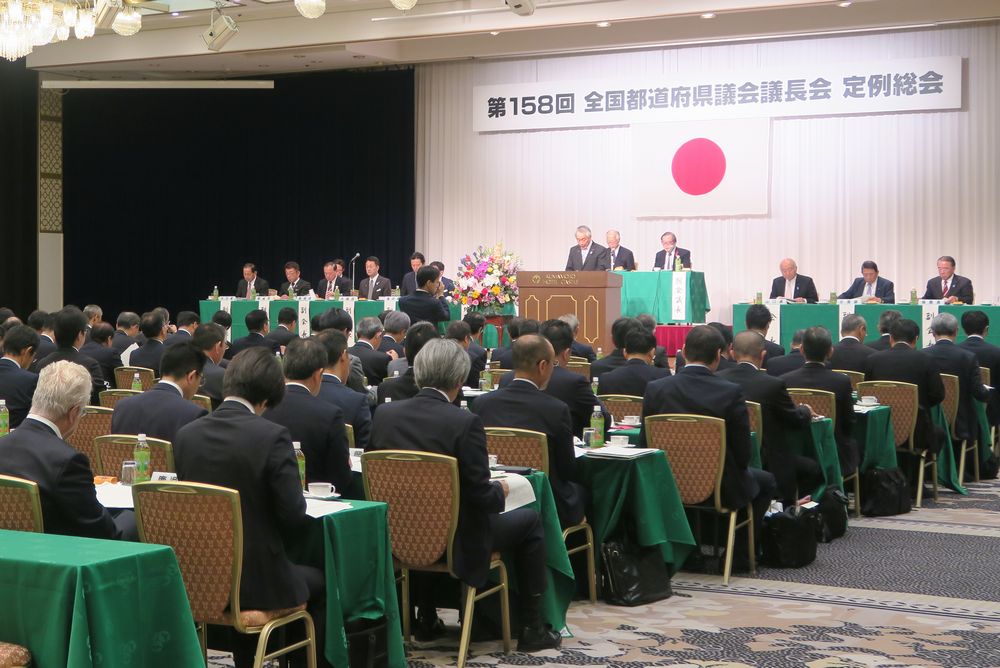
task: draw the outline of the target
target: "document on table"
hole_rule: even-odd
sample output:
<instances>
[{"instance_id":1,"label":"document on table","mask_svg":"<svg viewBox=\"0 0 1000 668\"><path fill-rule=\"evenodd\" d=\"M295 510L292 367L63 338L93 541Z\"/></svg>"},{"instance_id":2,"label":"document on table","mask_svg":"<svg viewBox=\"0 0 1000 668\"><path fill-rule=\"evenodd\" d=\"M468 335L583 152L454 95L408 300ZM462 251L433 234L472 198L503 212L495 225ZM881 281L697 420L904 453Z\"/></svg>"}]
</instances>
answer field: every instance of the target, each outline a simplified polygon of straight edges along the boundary
<instances>
[{"instance_id":1,"label":"document on table","mask_svg":"<svg viewBox=\"0 0 1000 668\"><path fill-rule=\"evenodd\" d=\"M306 498L306 514L311 517L316 518L353 508L351 504L340 501L324 501L310 498Z\"/></svg>"},{"instance_id":2,"label":"document on table","mask_svg":"<svg viewBox=\"0 0 1000 668\"><path fill-rule=\"evenodd\" d=\"M509 493L505 501L505 507L501 514L522 507L529 505L535 501L535 495L530 483L524 476L516 474L499 471L494 471L491 475L493 480L503 479L507 484L509 488Z\"/></svg>"},{"instance_id":3,"label":"document on table","mask_svg":"<svg viewBox=\"0 0 1000 668\"><path fill-rule=\"evenodd\" d=\"M632 459L657 452L656 448L645 448L614 446L605 446L605 447L588 450L585 456L593 458L626 459Z\"/></svg>"},{"instance_id":4,"label":"document on table","mask_svg":"<svg viewBox=\"0 0 1000 668\"><path fill-rule=\"evenodd\" d=\"M350 448L349 451L350 457L351 471L361 473L362 469L361 456L364 451L360 448Z\"/></svg>"},{"instance_id":5,"label":"document on table","mask_svg":"<svg viewBox=\"0 0 1000 668\"><path fill-rule=\"evenodd\" d=\"M134 506L131 487L118 483L113 484L105 483L95 487L98 501L106 508L113 509L132 509Z\"/></svg>"},{"instance_id":6,"label":"document on table","mask_svg":"<svg viewBox=\"0 0 1000 668\"><path fill-rule=\"evenodd\" d=\"M881 406L877 404L873 405L869 405L855 404L854 407L854 412L860 414L865 414L870 411L881 407Z\"/></svg>"}]
</instances>

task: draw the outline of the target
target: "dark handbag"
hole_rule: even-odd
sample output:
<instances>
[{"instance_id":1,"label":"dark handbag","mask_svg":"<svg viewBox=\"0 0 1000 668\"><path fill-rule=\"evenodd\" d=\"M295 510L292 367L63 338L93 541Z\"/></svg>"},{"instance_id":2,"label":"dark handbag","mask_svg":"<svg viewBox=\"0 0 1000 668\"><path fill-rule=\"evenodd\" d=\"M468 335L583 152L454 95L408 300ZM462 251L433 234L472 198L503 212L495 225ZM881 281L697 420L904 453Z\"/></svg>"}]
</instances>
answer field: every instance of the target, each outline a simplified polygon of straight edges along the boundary
<instances>
[{"instance_id":1,"label":"dark handbag","mask_svg":"<svg viewBox=\"0 0 1000 668\"><path fill-rule=\"evenodd\" d=\"M819 515L817 538L819 542L827 543L844 535L848 527L847 499L842 493L835 494L835 489L827 489L819 501L816 509Z\"/></svg>"},{"instance_id":2,"label":"dark handbag","mask_svg":"<svg viewBox=\"0 0 1000 668\"><path fill-rule=\"evenodd\" d=\"M888 516L908 513L911 509L910 493L906 478L900 469L896 468L874 469L862 474L862 513L867 516Z\"/></svg>"},{"instance_id":3,"label":"dark handbag","mask_svg":"<svg viewBox=\"0 0 1000 668\"><path fill-rule=\"evenodd\" d=\"M610 541L601 546L602 560L603 598L608 604L626 606L636 606L669 598L672 594L670 579L661 551L657 546L645 547L626 542Z\"/></svg>"},{"instance_id":4,"label":"dark handbag","mask_svg":"<svg viewBox=\"0 0 1000 668\"><path fill-rule=\"evenodd\" d=\"M761 534L764 563L772 567L785 568L796 568L805 566L815 561L817 545L817 529L819 525L818 513L796 507L787 509L780 513L776 513L764 518Z\"/></svg>"},{"instance_id":5,"label":"dark handbag","mask_svg":"<svg viewBox=\"0 0 1000 668\"><path fill-rule=\"evenodd\" d=\"M345 631L347 638L349 664L351 668L388 668L387 622L385 616L375 620L361 619L345 623Z\"/></svg>"},{"instance_id":6,"label":"dark handbag","mask_svg":"<svg viewBox=\"0 0 1000 668\"><path fill-rule=\"evenodd\" d=\"M980 479L985 480L996 479L1000 470L1000 461L995 455L991 454L988 459L980 462Z\"/></svg>"}]
</instances>

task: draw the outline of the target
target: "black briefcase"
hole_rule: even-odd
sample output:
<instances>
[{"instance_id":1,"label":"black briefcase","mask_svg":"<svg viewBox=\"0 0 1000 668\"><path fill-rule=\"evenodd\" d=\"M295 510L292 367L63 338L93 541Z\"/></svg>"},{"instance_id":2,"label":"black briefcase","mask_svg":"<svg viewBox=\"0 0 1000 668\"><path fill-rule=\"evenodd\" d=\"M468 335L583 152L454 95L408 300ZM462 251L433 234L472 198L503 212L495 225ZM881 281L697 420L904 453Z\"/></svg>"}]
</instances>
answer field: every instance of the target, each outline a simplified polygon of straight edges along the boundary
<instances>
[{"instance_id":1,"label":"black briefcase","mask_svg":"<svg viewBox=\"0 0 1000 668\"><path fill-rule=\"evenodd\" d=\"M815 561L817 544L817 531L819 524L818 514L813 510L806 510L796 507L787 509L780 513L776 513L764 518L761 535L764 563L769 566L781 568L796 568L805 566Z\"/></svg>"},{"instance_id":2,"label":"black briefcase","mask_svg":"<svg viewBox=\"0 0 1000 668\"><path fill-rule=\"evenodd\" d=\"M602 545L602 590L604 599L608 604L626 606L636 606L669 598L672 594L670 577L658 546L642 547L629 542L608 541Z\"/></svg>"},{"instance_id":3,"label":"black briefcase","mask_svg":"<svg viewBox=\"0 0 1000 668\"><path fill-rule=\"evenodd\" d=\"M350 668L387 668L388 664L387 633L387 622L385 616L375 620L361 619L345 623L345 632L347 637L349 662Z\"/></svg>"},{"instance_id":4,"label":"black briefcase","mask_svg":"<svg viewBox=\"0 0 1000 668\"><path fill-rule=\"evenodd\" d=\"M827 489L818 503L817 509L819 516L817 538L819 542L827 543L844 535L848 527L847 498L842 494L835 494L835 489Z\"/></svg>"},{"instance_id":5,"label":"black briefcase","mask_svg":"<svg viewBox=\"0 0 1000 668\"><path fill-rule=\"evenodd\" d=\"M909 488L906 477L899 468L890 468L886 469L873 469L862 474L861 486L862 490L862 513L867 516L888 516L908 513L911 509L911 504Z\"/></svg>"}]
</instances>

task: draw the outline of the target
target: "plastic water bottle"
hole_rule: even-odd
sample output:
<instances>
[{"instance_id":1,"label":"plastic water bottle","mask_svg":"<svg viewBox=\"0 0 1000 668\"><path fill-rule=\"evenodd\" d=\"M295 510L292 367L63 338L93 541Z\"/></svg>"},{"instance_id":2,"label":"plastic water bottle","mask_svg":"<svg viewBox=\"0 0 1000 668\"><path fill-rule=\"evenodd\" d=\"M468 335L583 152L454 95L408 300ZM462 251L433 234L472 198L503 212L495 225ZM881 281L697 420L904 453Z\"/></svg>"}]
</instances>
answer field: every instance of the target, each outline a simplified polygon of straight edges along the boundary
<instances>
[{"instance_id":1,"label":"plastic water bottle","mask_svg":"<svg viewBox=\"0 0 1000 668\"><path fill-rule=\"evenodd\" d=\"M10 430L10 426L9 411L6 405L6 401L4 399L0 399L0 436L7 435Z\"/></svg>"},{"instance_id":2,"label":"plastic water bottle","mask_svg":"<svg viewBox=\"0 0 1000 668\"><path fill-rule=\"evenodd\" d=\"M213 287L212 295L212 299L216 301L220 300L219 299L219 289L217 285Z\"/></svg>"},{"instance_id":3,"label":"plastic water bottle","mask_svg":"<svg viewBox=\"0 0 1000 668\"><path fill-rule=\"evenodd\" d=\"M306 463L305 456L301 449L301 443L296 441L293 445L294 452L303 490L307 489L306 476Z\"/></svg>"},{"instance_id":4,"label":"plastic water bottle","mask_svg":"<svg viewBox=\"0 0 1000 668\"><path fill-rule=\"evenodd\" d=\"M598 394L599 383L599 379L597 377L593 377L592 380L591 387L593 392L595 396Z\"/></svg>"},{"instance_id":5,"label":"plastic water bottle","mask_svg":"<svg viewBox=\"0 0 1000 668\"><path fill-rule=\"evenodd\" d=\"M257 292L255 287L253 287L250 292L249 299L254 300L258 299L257 298Z\"/></svg>"},{"instance_id":6,"label":"plastic water bottle","mask_svg":"<svg viewBox=\"0 0 1000 668\"><path fill-rule=\"evenodd\" d=\"M333 298L336 300L340 300L341 296L341 291L340 293L339 285L336 285L333 291Z\"/></svg>"},{"instance_id":7,"label":"plastic water bottle","mask_svg":"<svg viewBox=\"0 0 1000 668\"><path fill-rule=\"evenodd\" d=\"M293 288L291 284L289 284L288 291L288 298L290 299L294 299L295 295Z\"/></svg>"},{"instance_id":8,"label":"plastic water bottle","mask_svg":"<svg viewBox=\"0 0 1000 668\"><path fill-rule=\"evenodd\" d=\"M594 439L595 445L590 446L593 447L600 447L596 444L603 444L605 432L604 425L604 418L600 404L594 406L590 421L590 427L595 430Z\"/></svg>"},{"instance_id":9,"label":"plastic water bottle","mask_svg":"<svg viewBox=\"0 0 1000 668\"><path fill-rule=\"evenodd\" d=\"M681 259L679 255L675 255L675 261L674 270L677 271L682 271L683 267Z\"/></svg>"},{"instance_id":10,"label":"plastic water bottle","mask_svg":"<svg viewBox=\"0 0 1000 668\"><path fill-rule=\"evenodd\" d=\"M460 409L467 411L469 410L468 404L467 400L462 400L460 403Z\"/></svg>"},{"instance_id":11,"label":"plastic water bottle","mask_svg":"<svg viewBox=\"0 0 1000 668\"><path fill-rule=\"evenodd\" d=\"M398 369L395 369L393 372L393 378L398 378L400 374Z\"/></svg>"},{"instance_id":12,"label":"plastic water bottle","mask_svg":"<svg viewBox=\"0 0 1000 668\"><path fill-rule=\"evenodd\" d=\"M150 462L150 450L145 434L139 434L134 449L133 456L136 466L135 477L134 479L136 483L148 481L151 479Z\"/></svg>"},{"instance_id":13,"label":"plastic water bottle","mask_svg":"<svg viewBox=\"0 0 1000 668\"><path fill-rule=\"evenodd\" d=\"M598 359L602 358L603 356L603 351L601 347L598 347L596 351L596 355Z\"/></svg>"},{"instance_id":14,"label":"plastic water bottle","mask_svg":"<svg viewBox=\"0 0 1000 668\"><path fill-rule=\"evenodd\" d=\"M135 372L133 376L131 387L132 391L142 391L142 384L139 373Z\"/></svg>"},{"instance_id":15,"label":"plastic water bottle","mask_svg":"<svg viewBox=\"0 0 1000 668\"><path fill-rule=\"evenodd\" d=\"M910 304L913 305L917 304L918 299L917 297L917 293L916 289L911 289L910 294Z\"/></svg>"}]
</instances>

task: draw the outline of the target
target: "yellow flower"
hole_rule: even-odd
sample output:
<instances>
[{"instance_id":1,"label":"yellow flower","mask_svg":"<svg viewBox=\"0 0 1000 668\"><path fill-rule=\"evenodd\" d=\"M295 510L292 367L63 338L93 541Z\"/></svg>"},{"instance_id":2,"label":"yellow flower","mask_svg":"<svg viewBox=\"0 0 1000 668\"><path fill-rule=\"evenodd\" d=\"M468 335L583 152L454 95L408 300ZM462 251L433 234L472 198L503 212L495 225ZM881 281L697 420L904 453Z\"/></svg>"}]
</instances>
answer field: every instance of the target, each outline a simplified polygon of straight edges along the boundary
<instances>
[{"instance_id":1,"label":"yellow flower","mask_svg":"<svg viewBox=\"0 0 1000 668\"><path fill-rule=\"evenodd\" d=\"M463 296L461 301L463 305L467 304L468 302L468 301L467 297Z\"/></svg>"},{"instance_id":2,"label":"yellow flower","mask_svg":"<svg viewBox=\"0 0 1000 668\"><path fill-rule=\"evenodd\" d=\"M492 291L494 295L498 295L499 294L501 290L499 285L495 285L492 287Z\"/></svg>"}]
</instances>

